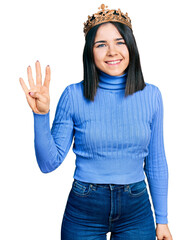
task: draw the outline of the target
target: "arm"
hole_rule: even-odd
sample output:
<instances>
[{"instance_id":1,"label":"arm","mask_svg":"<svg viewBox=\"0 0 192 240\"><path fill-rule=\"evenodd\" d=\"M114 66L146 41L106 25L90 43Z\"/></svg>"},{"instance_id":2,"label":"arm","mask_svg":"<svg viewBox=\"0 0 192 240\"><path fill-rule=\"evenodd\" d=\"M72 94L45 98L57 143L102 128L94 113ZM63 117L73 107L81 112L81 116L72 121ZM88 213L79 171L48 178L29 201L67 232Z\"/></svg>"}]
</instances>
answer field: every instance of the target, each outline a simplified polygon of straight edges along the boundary
<instances>
[{"instance_id":1,"label":"arm","mask_svg":"<svg viewBox=\"0 0 192 240\"><path fill-rule=\"evenodd\" d=\"M43 173L47 173L52 171L56 169L63 161L67 154L70 148L73 138L73 123L72 116L70 98L69 87L68 85L63 92L60 98L57 106L54 120L50 131L50 111L46 114L38 114L33 111L34 121L34 142L36 158L40 169Z\"/></svg>"},{"instance_id":2,"label":"arm","mask_svg":"<svg viewBox=\"0 0 192 240\"><path fill-rule=\"evenodd\" d=\"M146 155L144 168L147 178L152 199L155 212L156 219L156 223L163 224L168 224L167 213L167 208L168 186L168 167L166 159L164 147L163 132L163 103L161 93L157 87L155 93L156 95L155 112L153 116L151 127L151 137L149 147L149 153L147 157Z\"/></svg>"}]
</instances>

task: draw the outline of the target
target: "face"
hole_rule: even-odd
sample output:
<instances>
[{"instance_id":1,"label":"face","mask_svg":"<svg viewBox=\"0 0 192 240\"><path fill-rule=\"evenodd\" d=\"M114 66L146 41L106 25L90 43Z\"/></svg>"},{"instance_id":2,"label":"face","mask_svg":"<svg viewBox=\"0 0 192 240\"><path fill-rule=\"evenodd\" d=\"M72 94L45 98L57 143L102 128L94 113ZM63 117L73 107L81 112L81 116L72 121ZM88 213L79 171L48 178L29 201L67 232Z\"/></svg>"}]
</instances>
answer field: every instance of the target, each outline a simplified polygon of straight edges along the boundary
<instances>
[{"instance_id":1,"label":"face","mask_svg":"<svg viewBox=\"0 0 192 240\"><path fill-rule=\"evenodd\" d=\"M114 25L110 23L107 23L100 26L97 31L94 43L93 50L95 64L98 69L106 73L107 74L114 76L119 76L123 74L129 63L129 52L124 40Z\"/></svg>"}]
</instances>

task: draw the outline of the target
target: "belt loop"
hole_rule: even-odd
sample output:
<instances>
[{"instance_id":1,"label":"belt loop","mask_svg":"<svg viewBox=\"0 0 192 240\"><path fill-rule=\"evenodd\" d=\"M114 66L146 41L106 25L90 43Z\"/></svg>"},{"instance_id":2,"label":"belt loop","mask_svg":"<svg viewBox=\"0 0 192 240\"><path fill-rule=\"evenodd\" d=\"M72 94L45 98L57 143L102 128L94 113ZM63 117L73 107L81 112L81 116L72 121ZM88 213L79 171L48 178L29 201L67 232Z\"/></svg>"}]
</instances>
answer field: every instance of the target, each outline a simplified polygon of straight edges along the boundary
<instances>
[{"instance_id":1,"label":"belt loop","mask_svg":"<svg viewBox=\"0 0 192 240\"><path fill-rule=\"evenodd\" d=\"M125 184L124 187L124 191L128 191L129 187L129 184Z\"/></svg>"},{"instance_id":2,"label":"belt loop","mask_svg":"<svg viewBox=\"0 0 192 240\"><path fill-rule=\"evenodd\" d=\"M114 184L109 184L110 190L114 190L115 186Z\"/></svg>"}]
</instances>

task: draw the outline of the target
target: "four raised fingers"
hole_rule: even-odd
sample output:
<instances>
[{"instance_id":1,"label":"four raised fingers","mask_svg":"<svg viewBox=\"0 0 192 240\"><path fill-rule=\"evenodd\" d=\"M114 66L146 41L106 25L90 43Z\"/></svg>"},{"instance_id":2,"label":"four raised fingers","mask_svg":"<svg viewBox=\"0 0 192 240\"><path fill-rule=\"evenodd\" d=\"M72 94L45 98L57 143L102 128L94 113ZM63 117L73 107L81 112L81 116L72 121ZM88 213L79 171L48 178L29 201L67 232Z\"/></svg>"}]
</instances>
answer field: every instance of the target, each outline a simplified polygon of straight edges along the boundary
<instances>
[{"instance_id":1,"label":"four raised fingers","mask_svg":"<svg viewBox=\"0 0 192 240\"><path fill-rule=\"evenodd\" d=\"M40 65L39 61L36 61L36 84L35 86L34 80L32 76L32 71L30 66L28 66L27 70L29 86L30 86L30 89L35 89L36 85L42 86L42 77ZM50 67L48 64L45 71L45 75L44 86L48 88L49 88L50 81L51 75ZM19 80L22 87L26 95L27 94L29 93L29 90L24 81L20 76Z\"/></svg>"}]
</instances>

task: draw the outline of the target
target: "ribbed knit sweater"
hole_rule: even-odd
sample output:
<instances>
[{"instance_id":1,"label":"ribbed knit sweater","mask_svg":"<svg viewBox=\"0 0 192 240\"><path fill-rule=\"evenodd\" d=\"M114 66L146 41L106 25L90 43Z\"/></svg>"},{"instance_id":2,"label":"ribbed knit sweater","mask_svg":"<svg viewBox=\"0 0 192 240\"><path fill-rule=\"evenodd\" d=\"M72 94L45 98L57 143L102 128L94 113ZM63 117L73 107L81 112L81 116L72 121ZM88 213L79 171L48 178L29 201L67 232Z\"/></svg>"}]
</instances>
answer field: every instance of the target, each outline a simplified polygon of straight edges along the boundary
<instances>
[{"instance_id":1,"label":"ribbed knit sweater","mask_svg":"<svg viewBox=\"0 0 192 240\"><path fill-rule=\"evenodd\" d=\"M34 118L34 142L36 158L39 166L43 173L47 173L56 169L64 160L70 148L74 137L73 147L72 149L76 156L74 178L78 180L91 183L116 184L129 184L144 180L146 175L154 207L156 219L156 223L160 223L164 224L168 223L167 214L168 178L168 167L164 148L163 129L163 104L161 92L157 86L147 83L144 89L138 91L131 95L124 96L126 80L127 75L117 76L111 76L100 71L99 80L99 84L96 95L93 102L85 98L83 94L83 81L68 85L61 94L56 110L51 129L50 128L50 111L46 114L37 114L33 112Z\"/></svg>"}]
</instances>

